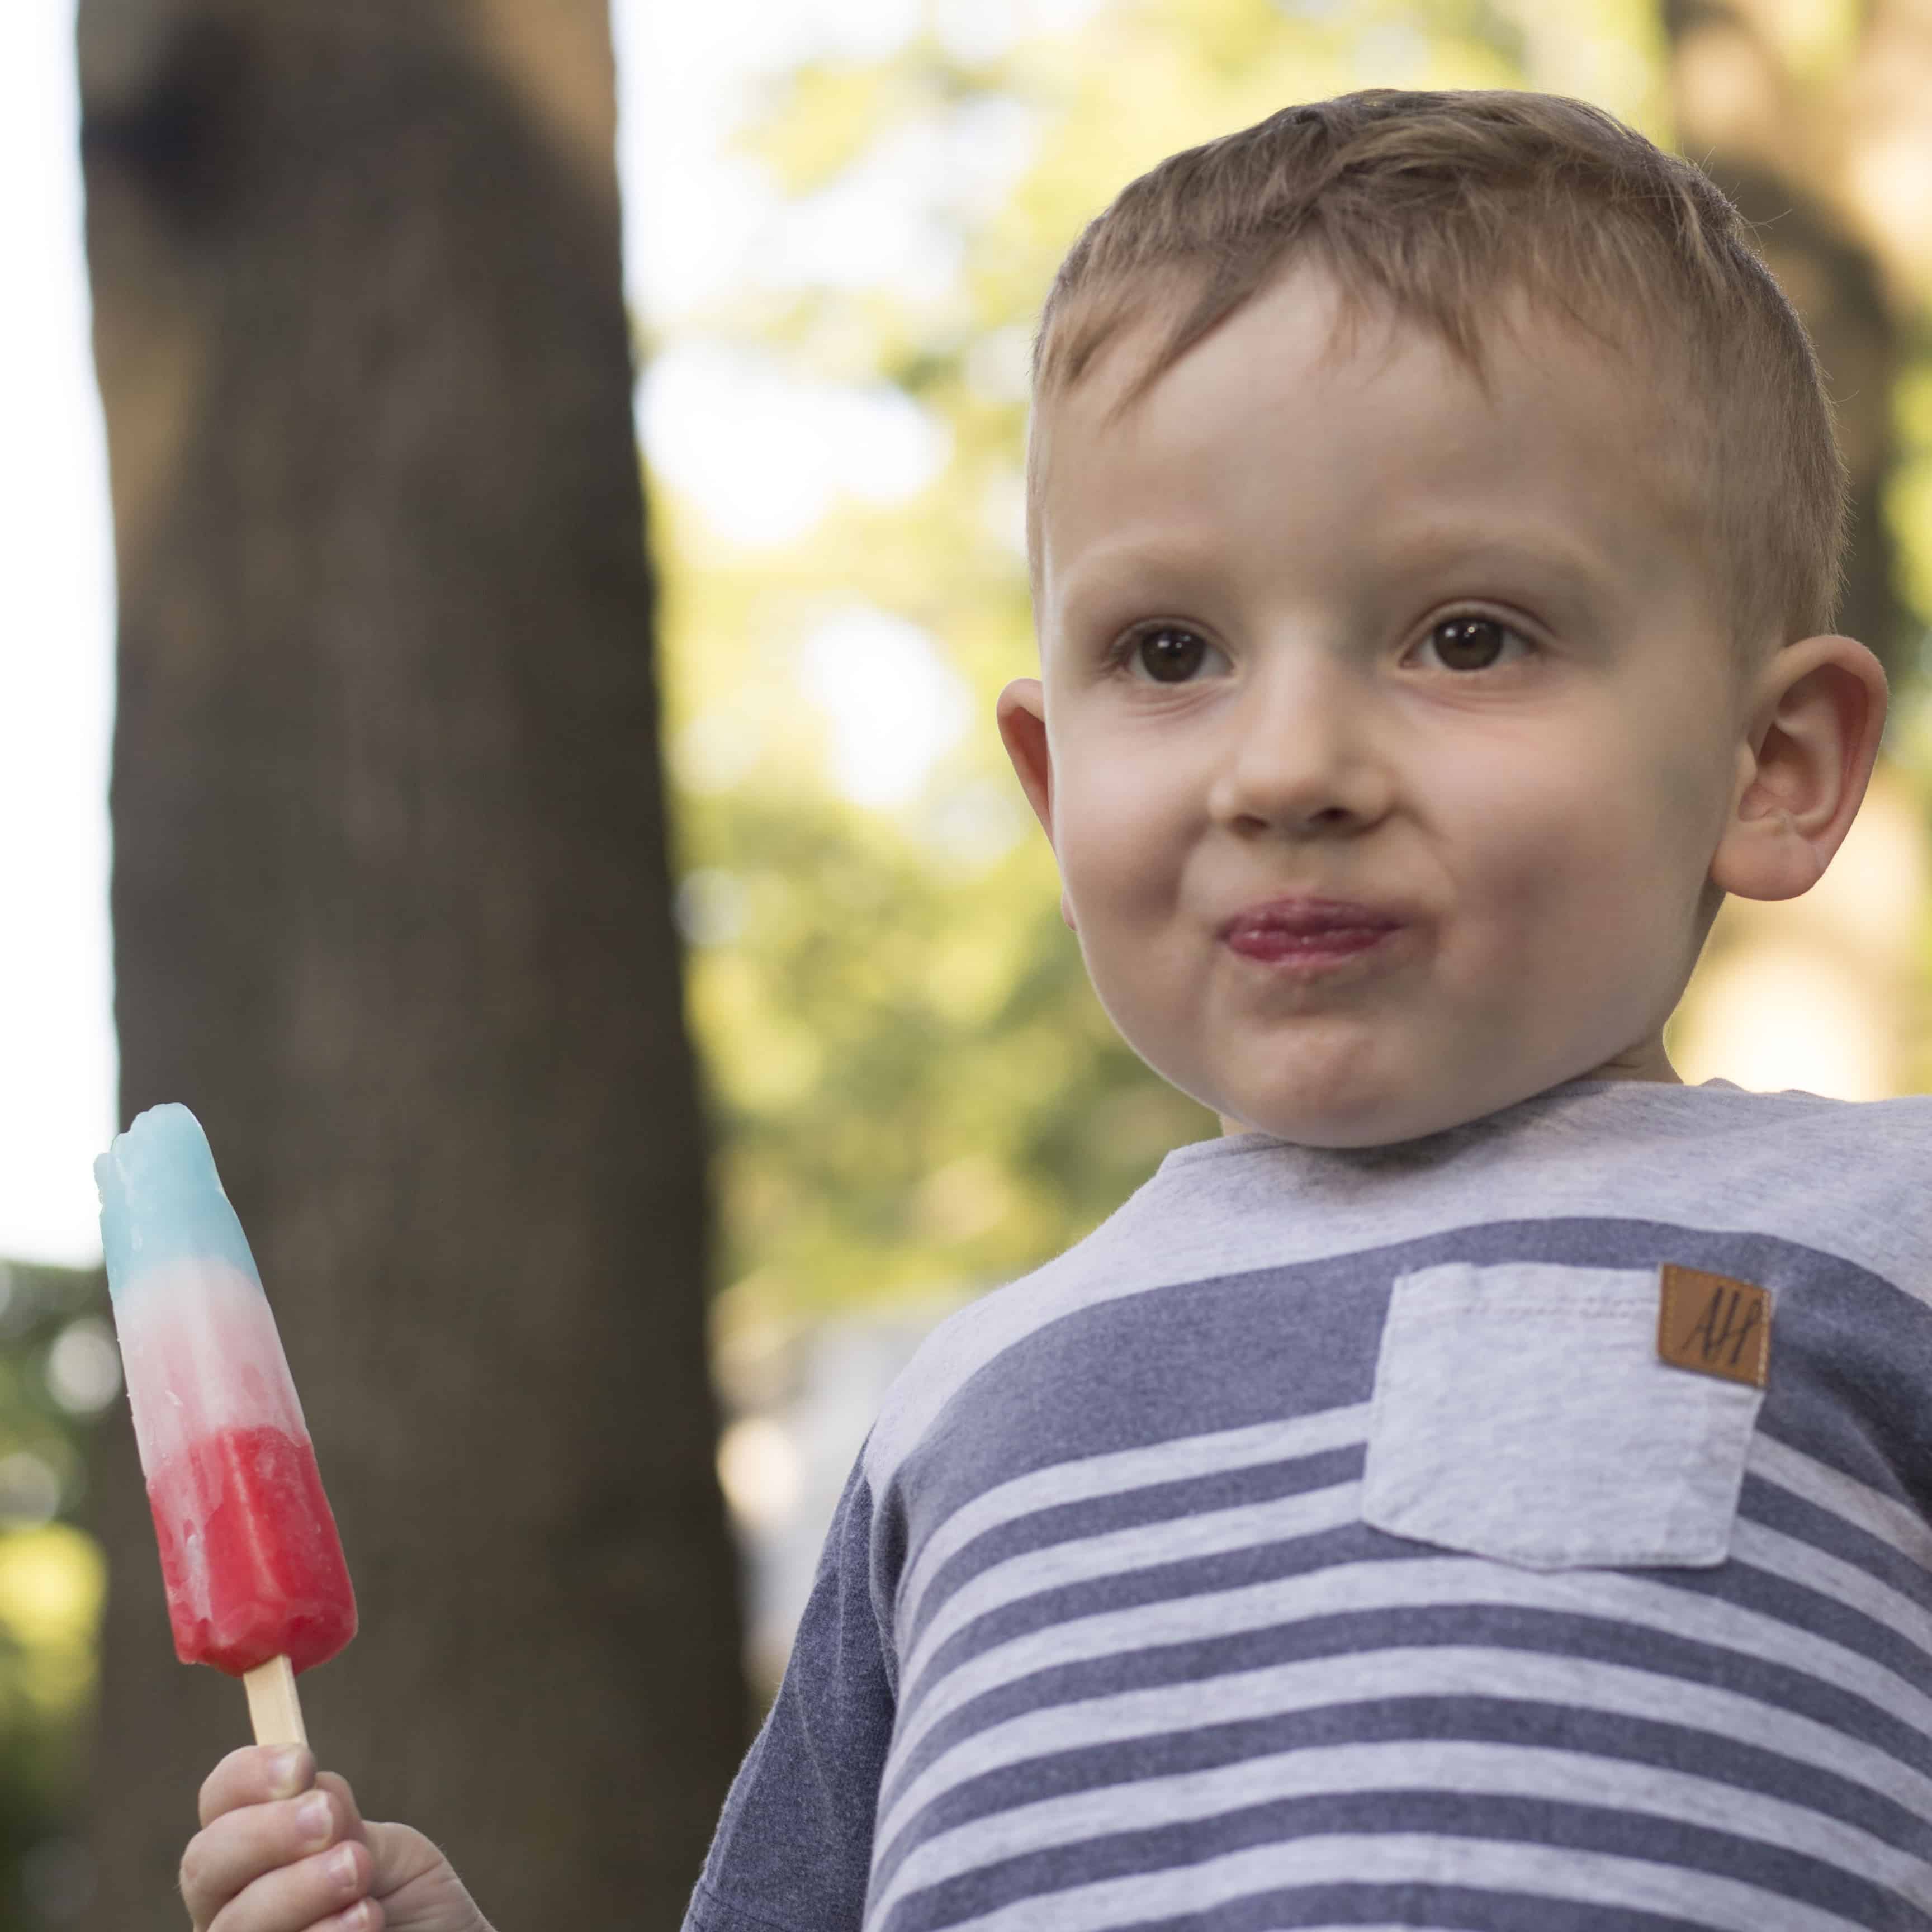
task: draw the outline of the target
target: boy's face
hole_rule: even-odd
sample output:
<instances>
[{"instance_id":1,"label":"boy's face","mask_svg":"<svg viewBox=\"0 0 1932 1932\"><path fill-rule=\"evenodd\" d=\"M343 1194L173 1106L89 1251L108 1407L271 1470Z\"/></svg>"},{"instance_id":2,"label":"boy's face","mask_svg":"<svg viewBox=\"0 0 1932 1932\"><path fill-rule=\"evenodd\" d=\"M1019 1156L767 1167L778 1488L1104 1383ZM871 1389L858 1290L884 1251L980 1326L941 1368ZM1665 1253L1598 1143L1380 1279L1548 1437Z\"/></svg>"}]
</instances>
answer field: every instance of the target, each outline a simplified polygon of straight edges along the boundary
<instances>
[{"instance_id":1,"label":"boy's face","mask_svg":"<svg viewBox=\"0 0 1932 1932\"><path fill-rule=\"evenodd\" d=\"M1309 1144L1360 1145L1402 1140L1475 1118L1567 1078L1597 1074L1672 1080L1660 1038L1718 901L1711 862L1748 769L1741 690L1706 567L1657 484L1655 390L1639 391L1601 351L1520 307L1517 332L1492 332L1492 400L1426 334L1373 322L1328 356L1335 296L1324 271L1304 264L1234 314L1111 427L1102 421L1149 340L1130 334L1050 415L1042 508L1039 618L1044 688L1024 680L1002 698L1002 734L1058 855L1066 908L1098 996L1127 1041L1161 1076L1231 1120Z\"/></svg>"}]
</instances>

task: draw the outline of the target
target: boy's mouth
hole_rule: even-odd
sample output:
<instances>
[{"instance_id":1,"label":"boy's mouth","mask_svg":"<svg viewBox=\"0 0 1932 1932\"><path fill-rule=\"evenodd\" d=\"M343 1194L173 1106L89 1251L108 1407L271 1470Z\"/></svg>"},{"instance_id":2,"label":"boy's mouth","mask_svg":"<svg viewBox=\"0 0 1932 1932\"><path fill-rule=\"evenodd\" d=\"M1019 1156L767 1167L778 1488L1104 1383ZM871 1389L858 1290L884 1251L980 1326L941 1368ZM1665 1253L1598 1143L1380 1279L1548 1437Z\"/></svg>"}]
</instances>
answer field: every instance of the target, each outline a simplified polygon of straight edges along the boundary
<instances>
[{"instance_id":1,"label":"boy's mouth","mask_svg":"<svg viewBox=\"0 0 1932 1932\"><path fill-rule=\"evenodd\" d=\"M1401 928L1406 921L1393 913L1353 902L1310 897L1274 900L1244 908L1222 924L1219 936L1236 952L1260 960L1298 959L1313 963L1354 956L1369 950Z\"/></svg>"}]
</instances>

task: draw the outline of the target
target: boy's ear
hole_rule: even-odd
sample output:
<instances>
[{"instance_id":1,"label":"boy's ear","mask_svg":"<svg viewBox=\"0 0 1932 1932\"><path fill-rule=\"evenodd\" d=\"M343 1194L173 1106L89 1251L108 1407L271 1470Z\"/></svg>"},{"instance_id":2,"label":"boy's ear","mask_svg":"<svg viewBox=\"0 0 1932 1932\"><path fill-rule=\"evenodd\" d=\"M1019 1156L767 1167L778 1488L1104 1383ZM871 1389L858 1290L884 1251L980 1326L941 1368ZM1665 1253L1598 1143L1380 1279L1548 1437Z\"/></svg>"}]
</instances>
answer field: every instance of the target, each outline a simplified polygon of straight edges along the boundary
<instances>
[{"instance_id":1,"label":"boy's ear","mask_svg":"<svg viewBox=\"0 0 1932 1932\"><path fill-rule=\"evenodd\" d=\"M1877 658L1864 645L1848 637L1820 634L1786 646L1766 663L1750 704L1748 739L1739 747L1738 778L1730 814L1711 866L1711 881L1725 892L1760 901L1798 896L1817 881L1841 844L1863 798L1877 754L1886 717L1888 684Z\"/></svg>"},{"instance_id":2,"label":"boy's ear","mask_svg":"<svg viewBox=\"0 0 1932 1932\"><path fill-rule=\"evenodd\" d=\"M997 703L997 720L1002 741L1025 795L1051 845L1054 839L1052 819L1052 775L1046 722L1043 688L1039 679L1013 680L1002 690ZM1070 901L1063 886L1060 909L1064 922L1071 928L1074 924Z\"/></svg>"}]
</instances>

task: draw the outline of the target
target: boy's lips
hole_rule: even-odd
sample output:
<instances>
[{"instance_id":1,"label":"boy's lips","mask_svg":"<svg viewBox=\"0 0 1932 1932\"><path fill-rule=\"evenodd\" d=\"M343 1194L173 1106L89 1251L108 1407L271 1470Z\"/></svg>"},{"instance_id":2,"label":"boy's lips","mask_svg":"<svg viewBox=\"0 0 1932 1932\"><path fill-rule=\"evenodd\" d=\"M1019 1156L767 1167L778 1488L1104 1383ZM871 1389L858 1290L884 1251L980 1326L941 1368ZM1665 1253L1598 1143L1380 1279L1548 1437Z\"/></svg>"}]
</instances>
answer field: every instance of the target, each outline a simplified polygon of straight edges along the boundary
<instances>
[{"instance_id":1,"label":"boy's lips","mask_svg":"<svg viewBox=\"0 0 1932 1932\"><path fill-rule=\"evenodd\" d=\"M1218 936L1232 943L1245 937L1272 934L1307 940L1360 938L1364 940L1397 928L1408 922L1403 916L1390 910L1342 900L1313 896L1275 899L1246 908L1221 923Z\"/></svg>"}]
</instances>

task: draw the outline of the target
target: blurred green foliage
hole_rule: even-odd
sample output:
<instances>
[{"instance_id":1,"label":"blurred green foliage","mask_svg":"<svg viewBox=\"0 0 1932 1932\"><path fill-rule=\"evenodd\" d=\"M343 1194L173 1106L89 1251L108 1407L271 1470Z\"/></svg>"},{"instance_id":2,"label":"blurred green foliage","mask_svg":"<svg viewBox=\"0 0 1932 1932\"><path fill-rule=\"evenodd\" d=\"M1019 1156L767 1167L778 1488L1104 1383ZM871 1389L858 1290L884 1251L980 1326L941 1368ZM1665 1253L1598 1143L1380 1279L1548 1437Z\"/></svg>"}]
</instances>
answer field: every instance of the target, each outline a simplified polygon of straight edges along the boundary
<instances>
[{"instance_id":1,"label":"blurred green foliage","mask_svg":"<svg viewBox=\"0 0 1932 1932\"><path fill-rule=\"evenodd\" d=\"M105 1582L104 1564L94 1539L84 1531L86 1430L119 1391L104 1278L100 1272L0 1262L0 1932L39 1932L70 1922L84 1907L88 1885L85 1853L71 1833L82 1784L84 1721L94 1683L94 1643Z\"/></svg>"}]
</instances>

